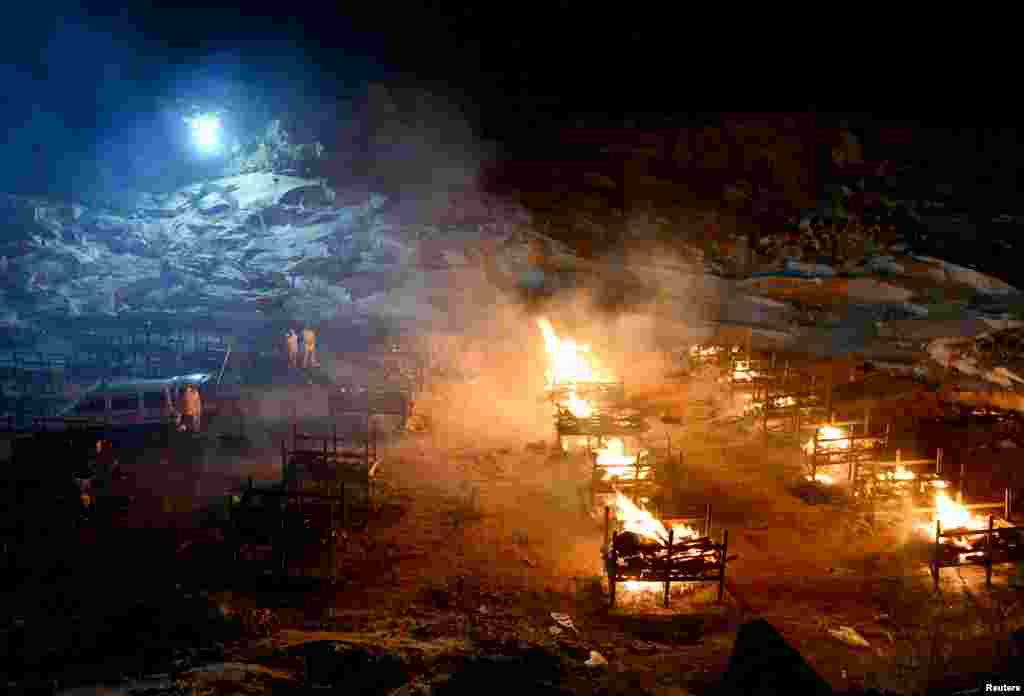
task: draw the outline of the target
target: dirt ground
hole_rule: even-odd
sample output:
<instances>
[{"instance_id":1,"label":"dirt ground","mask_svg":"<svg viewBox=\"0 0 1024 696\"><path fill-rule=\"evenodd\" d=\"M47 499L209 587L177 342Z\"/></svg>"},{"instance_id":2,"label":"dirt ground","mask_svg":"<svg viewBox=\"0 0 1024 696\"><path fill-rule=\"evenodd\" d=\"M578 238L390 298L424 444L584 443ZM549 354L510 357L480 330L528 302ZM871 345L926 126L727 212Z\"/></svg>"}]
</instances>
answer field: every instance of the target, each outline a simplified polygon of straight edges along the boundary
<instances>
[{"instance_id":1,"label":"dirt ground","mask_svg":"<svg viewBox=\"0 0 1024 696\"><path fill-rule=\"evenodd\" d=\"M500 637L531 641L550 641L551 611L570 613L581 634L573 640L604 654L613 670L635 674L648 689L675 684L698 692L724 673L738 624L755 617L767 618L837 690L903 681L917 683L969 668L982 670L998 657L998 638L1024 621L1014 593L1006 589L1008 567L996 568L993 590L984 590L984 572L944 570L940 595L932 595L924 545L903 529L873 528L858 520L842 503L810 506L790 491L804 473L802 455L793 443L768 442L755 431L707 418L726 409L717 384L700 382L666 388L631 389L636 405L646 403L653 412L678 409L685 425L657 427L647 435L651 447L685 452L687 503L712 505L716 528L729 529L731 561L725 603L716 605L713 585L678 587L668 610L659 607L658 593L633 595L609 611L600 560L604 521L590 509L582 485L589 473L583 458L558 456L549 433L537 432L538 444L492 433L490 440L449 427L444 432L408 437L385 454L383 518L349 540L341 565L344 580L329 604L341 612L363 606L368 614L394 617L388 635L418 634L477 640ZM871 648L852 648L830 637L827 630L849 625L870 641ZM655 644L638 649L636 640Z\"/></svg>"},{"instance_id":2,"label":"dirt ground","mask_svg":"<svg viewBox=\"0 0 1024 696\"><path fill-rule=\"evenodd\" d=\"M651 414L647 448L683 454L687 505L712 504L715 530L729 530L730 562L725 600L717 604L714 584L675 586L670 608L660 607L660 592L621 592L617 607L609 609L601 559L604 520L589 503L589 465L583 456L559 454L543 400L518 396L503 414L480 398L481 385L452 385L439 393L432 407L446 413L428 433L409 433L384 445L375 517L365 530L349 532L340 542L337 583L284 600L273 592L217 586L209 559L223 553L213 540L203 554L182 554L182 536L147 537L146 552L106 582L105 592L131 592L134 580L188 556L210 602L228 614L245 615L267 608L273 617L270 631L224 649L236 660L260 662L272 651L311 640L345 640L397 648L411 642L425 650L472 653L473 646L501 640L555 645L581 663L593 649L607 659L609 674L628 675L631 684L659 694L707 693L725 672L739 625L755 617L766 618L839 691L876 685L913 690L927 681L987 669L1006 653L1006 633L1024 624L1018 594L1007 588L1008 567L996 567L992 590L985 590L983 570L943 570L940 592L933 595L926 563L927 546L903 528L866 525L841 500L812 506L792 492L804 476L802 453L794 442L766 438L750 424L730 421L727 389L708 379L630 386L632 403ZM200 469L198 489L224 488L228 470L236 477L273 478L277 462L271 449L258 456L213 458ZM129 560L108 546L74 562L111 569L121 567ZM855 628L871 647L853 648L831 637L828 629ZM553 635L551 612L569 613L578 631ZM39 600L40 587L19 590L24 601ZM681 424L666 425L660 416L681 418Z\"/></svg>"}]
</instances>

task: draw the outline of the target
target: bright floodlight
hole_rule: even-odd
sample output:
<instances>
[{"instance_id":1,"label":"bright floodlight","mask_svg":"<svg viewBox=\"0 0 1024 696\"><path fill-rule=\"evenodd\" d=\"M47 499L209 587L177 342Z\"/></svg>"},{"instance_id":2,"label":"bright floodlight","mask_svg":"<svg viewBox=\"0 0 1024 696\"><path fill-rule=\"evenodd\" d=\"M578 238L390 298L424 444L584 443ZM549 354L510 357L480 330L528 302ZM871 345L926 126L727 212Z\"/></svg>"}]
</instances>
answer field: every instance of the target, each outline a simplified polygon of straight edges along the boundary
<instances>
[{"instance_id":1,"label":"bright floodlight","mask_svg":"<svg viewBox=\"0 0 1024 696\"><path fill-rule=\"evenodd\" d=\"M214 115L202 115L193 118L188 121L192 131L193 140L198 149L203 152L213 152L219 149L220 145L220 134L221 124L219 118Z\"/></svg>"}]
</instances>

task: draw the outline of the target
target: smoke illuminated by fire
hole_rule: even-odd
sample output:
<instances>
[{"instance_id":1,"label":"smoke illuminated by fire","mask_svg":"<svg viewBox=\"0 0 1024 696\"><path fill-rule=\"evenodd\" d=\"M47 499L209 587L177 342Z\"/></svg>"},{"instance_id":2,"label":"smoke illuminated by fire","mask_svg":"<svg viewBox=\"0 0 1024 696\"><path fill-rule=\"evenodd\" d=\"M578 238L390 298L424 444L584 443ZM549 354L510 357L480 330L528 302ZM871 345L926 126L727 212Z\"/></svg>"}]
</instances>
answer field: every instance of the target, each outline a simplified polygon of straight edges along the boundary
<instances>
[{"instance_id":1,"label":"smoke illuminated by fire","mask_svg":"<svg viewBox=\"0 0 1024 696\"><path fill-rule=\"evenodd\" d=\"M630 500L619 492L616 492L615 501L615 511L617 520L621 522L624 531L633 532L643 537L667 544L669 535L666 527L649 512L638 507ZM698 537L697 531L686 525L672 525L673 537L676 540Z\"/></svg>"}]
</instances>

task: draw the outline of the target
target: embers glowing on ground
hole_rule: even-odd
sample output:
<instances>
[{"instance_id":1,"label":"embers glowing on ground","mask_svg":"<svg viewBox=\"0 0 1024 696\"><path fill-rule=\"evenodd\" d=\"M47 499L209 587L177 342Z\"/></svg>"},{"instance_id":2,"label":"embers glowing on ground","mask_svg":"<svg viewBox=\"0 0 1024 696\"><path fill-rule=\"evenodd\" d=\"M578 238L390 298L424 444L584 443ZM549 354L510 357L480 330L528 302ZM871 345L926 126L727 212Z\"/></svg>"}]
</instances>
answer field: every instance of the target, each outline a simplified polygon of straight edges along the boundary
<instances>
[{"instance_id":1,"label":"embers glowing on ground","mask_svg":"<svg viewBox=\"0 0 1024 696\"><path fill-rule=\"evenodd\" d=\"M604 448L595 451L597 464L603 467L604 471L602 480L619 479L648 479L648 472L646 467L641 469L638 474L636 466L638 459L646 453L642 451L635 455L626 455L624 441L619 438L610 438Z\"/></svg>"},{"instance_id":2,"label":"embers glowing on ground","mask_svg":"<svg viewBox=\"0 0 1024 696\"><path fill-rule=\"evenodd\" d=\"M614 501L616 518L621 524L622 530L634 533L642 537L667 544L669 539L669 532L662 522L655 518L650 512L639 507L620 492L616 492ZM673 541L698 538L698 532L686 524L672 525Z\"/></svg>"}]
</instances>

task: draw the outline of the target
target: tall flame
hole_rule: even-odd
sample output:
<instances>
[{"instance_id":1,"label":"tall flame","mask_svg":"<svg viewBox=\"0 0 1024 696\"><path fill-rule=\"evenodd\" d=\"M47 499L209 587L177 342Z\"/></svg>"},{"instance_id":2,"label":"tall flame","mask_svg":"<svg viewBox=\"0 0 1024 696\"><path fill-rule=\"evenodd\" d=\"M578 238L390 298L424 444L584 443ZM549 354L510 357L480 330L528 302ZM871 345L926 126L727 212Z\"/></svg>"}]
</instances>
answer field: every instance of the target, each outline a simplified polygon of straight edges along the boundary
<instances>
[{"instance_id":1,"label":"tall flame","mask_svg":"<svg viewBox=\"0 0 1024 696\"><path fill-rule=\"evenodd\" d=\"M553 387L580 382L593 382L605 380L607 377L598 360L592 354L588 345L580 345L572 340L559 338L548 319L538 319L538 325L542 332L551 366L547 373L549 387Z\"/></svg>"},{"instance_id":2,"label":"tall flame","mask_svg":"<svg viewBox=\"0 0 1024 696\"><path fill-rule=\"evenodd\" d=\"M616 492L615 504L616 519L623 523L623 529L641 536L667 544L668 540L668 529L649 512L638 507L630 500L620 492ZM672 525L674 540L697 537L697 531L686 525Z\"/></svg>"}]
</instances>

